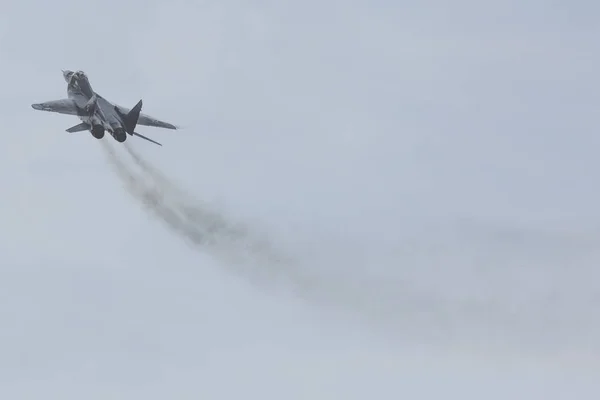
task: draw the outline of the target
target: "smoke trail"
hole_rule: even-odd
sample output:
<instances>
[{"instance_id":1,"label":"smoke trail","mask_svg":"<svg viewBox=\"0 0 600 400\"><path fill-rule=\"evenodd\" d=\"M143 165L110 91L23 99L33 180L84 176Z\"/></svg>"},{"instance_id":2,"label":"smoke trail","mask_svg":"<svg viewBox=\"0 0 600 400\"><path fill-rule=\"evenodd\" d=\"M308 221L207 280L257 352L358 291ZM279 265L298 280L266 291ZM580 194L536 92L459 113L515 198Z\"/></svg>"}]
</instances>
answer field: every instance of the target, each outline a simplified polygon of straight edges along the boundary
<instances>
[{"instance_id":1,"label":"smoke trail","mask_svg":"<svg viewBox=\"0 0 600 400\"><path fill-rule=\"evenodd\" d=\"M309 301L324 301L330 305L336 304L347 310L357 311L362 310L368 316L379 315L385 308L389 312L398 305L389 296L384 301L382 287L369 288L365 280L354 282L338 275L329 278L321 272L312 274L310 268L299 260L284 254L268 240L247 226L233 221L224 214L217 211L185 191L145 160L125 143L125 148L136 168L125 163L108 141L102 140L101 142L110 164L130 195L141 203L159 220L175 233L184 239L194 247L210 254L218 259L221 267L227 268L264 288L275 289L279 282L285 290ZM392 287L393 297L397 288ZM132 169L138 169L139 173L135 174Z\"/></svg>"},{"instance_id":2,"label":"smoke trail","mask_svg":"<svg viewBox=\"0 0 600 400\"><path fill-rule=\"evenodd\" d=\"M416 268L423 269L429 280L436 280L429 276L437 270L427 263L416 265L404 257L387 262L398 263L397 267L408 269L408 280L382 279L370 279L362 273L352 276L356 259L305 260L289 257L249 226L236 222L225 213L217 210L188 193L154 167L125 143L125 151L121 154L106 140L100 140L101 144L111 166L131 196L145 206L154 217L195 248L216 258L220 267L264 289L282 289L311 303L355 317L371 326L401 334L404 339L433 344L451 343L455 345L462 344L473 347L516 343L520 351L533 351L561 344L560 331L551 337L544 329L545 341L540 341L544 310L542 306L534 306L535 296L530 298L527 304L534 312L514 313L512 302L494 297L479 299L461 298L435 290L420 289L410 275ZM518 258L512 263L500 260L496 269L501 272L522 259ZM331 264L344 265L344 273L332 273ZM463 259L449 260L443 259L443 263L452 263L458 269ZM545 318L562 318L560 313Z\"/></svg>"},{"instance_id":3,"label":"smoke trail","mask_svg":"<svg viewBox=\"0 0 600 400\"><path fill-rule=\"evenodd\" d=\"M372 282L366 276L353 277L350 273L327 275L327 264L314 273L316 260L310 260L310 267L305 261L292 258L276 249L274 245L248 227L233 221L187 193L140 156L125 143L125 149L140 172L136 174L119 156L113 147L103 140L102 144L111 165L129 193L142 204L159 220L194 247L215 256L220 262L221 267L232 269L234 273L264 287L274 288L277 283L283 283L286 291L290 291L308 301L319 301L361 314L371 319L395 319L394 314L401 314L405 318L406 304L402 304L407 296L424 304L432 302L406 287L402 287L396 282ZM440 317L428 312L412 312L412 318L429 320ZM438 309L431 312L437 315ZM333 260L322 263L338 262Z\"/></svg>"},{"instance_id":4,"label":"smoke trail","mask_svg":"<svg viewBox=\"0 0 600 400\"><path fill-rule=\"evenodd\" d=\"M108 141L102 140L100 142L110 164L130 195L141 203L160 221L194 247L202 250L223 262L222 266L235 269L236 274L240 274L256 283L264 285L283 280L291 281L299 292L307 292L310 279L298 269L290 268L293 263L290 257L280 252L267 239L243 224L233 221L225 215L199 200L179 187L146 161L125 143L125 147L133 162L140 172L136 174L131 166L125 163Z\"/></svg>"},{"instance_id":5,"label":"smoke trail","mask_svg":"<svg viewBox=\"0 0 600 400\"><path fill-rule=\"evenodd\" d=\"M134 175L131 167L125 163L106 141L101 141L107 154L109 161L128 192L169 228L197 249L215 256L219 260L219 268L224 268L265 290L271 291L279 289L296 296L311 304L358 318L372 326L386 327L386 331L402 324L402 333L423 339L423 325L430 326L445 322L443 304L431 304L437 302L396 281L369 280L366 276L353 276L348 260L322 260L293 258L283 253L270 242L249 227L234 222L223 213L218 212L186 192L125 144L125 149L139 173ZM330 263L340 264L345 264L344 273L331 273ZM435 329L426 330L436 337L442 331Z\"/></svg>"},{"instance_id":6,"label":"smoke trail","mask_svg":"<svg viewBox=\"0 0 600 400\"><path fill-rule=\"evenodd\" d=\"M280 289L297 296L308 302L356 317L372 326L385 327L385 331L401 329L403 337L433 342L451 340L463 330L461 326L466 320L477 321L478 328L488 332L481 337L492 337L497 334L493 328L518 323L512 316L490 304L485 304L486 314L481 313L481 304L466 302L447 302L443 297L394 280L369 279L364 274L352 275L352 260L312 260L308 261L296 259L283 254L269 241L259 235L251 228L235 222L225 214L210 207L180 188L129 147L125 145L126 153L119 155L107 140L100 141L111 165L131 196L144 205L151 214L194 247L216 258L220 268L226 268L235 275L246 279L257 286L270 291ZM331 263L340 264L345 264L344 273L327 274ZM130 156L133 165L128 165L121 156ZM472 333L476 330L474 325L467 330Z\"/></svg>"},{"instance_id":7,"label":"smoke trail","mask_svg":"<svg viewBox=\"0 0 600 400\"><path fill-rule=\"evenodd\" d=\"M250 227L234 221L224 213L216 210L188 193L167 177L126 144L123 156L130 157L133 165L128 165L107 141L101 141L110 162L127 191L165 225L195 248L213 256L219 261L219 267L224 268L268 290L279 289L292 293L311 303L353 314L365 322L379 326L384 325L388 328L401 326L404 334L412 334L422 339L425 331L432 339L449 334L465 318L482 323L481 328L516 323L510 314L490 303L483 307L490 313L487 317L481 313L482 303L467 301L446 301L443 294L420 290L415 283L405 284L394 279L369 278L366 273L353 274L356 260L340 259L341 254L329 260L318 259L302 260L281 253L273 244ZM342 273L333 273L332 264L345 266ZM452 315L460 315L461 319L455 319Z\"/></svg>"}]
</instances>

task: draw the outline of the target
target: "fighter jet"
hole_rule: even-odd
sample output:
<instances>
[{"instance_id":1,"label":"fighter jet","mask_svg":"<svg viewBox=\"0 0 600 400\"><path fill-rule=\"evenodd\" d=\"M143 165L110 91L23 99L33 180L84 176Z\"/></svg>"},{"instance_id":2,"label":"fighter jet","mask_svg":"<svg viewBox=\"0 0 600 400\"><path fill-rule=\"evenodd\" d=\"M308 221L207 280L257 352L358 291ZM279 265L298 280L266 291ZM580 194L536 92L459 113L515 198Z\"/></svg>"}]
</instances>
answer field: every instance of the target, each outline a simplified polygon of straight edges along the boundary
<instances>
[{"instance_id":1,"label":"fighter jet","mask_svg":"<svg viewBox=\"0 0 600 400\"><path fill-rule=\"evenodd\" d=\"M126 140L127 134L139 137L161 146L161 144L147 137L135 132L136 125L141 125L172 129L177 129L176 126L141 113L142 99L130 110L121 106L111 103L93 90L87 77L83 71L62 70L63 76L67 84L67 92L68 98L32 104L33 109L77 116L83 122L65 130L70 133L88 130L96 139L102 139L107 130L115 140L122 143Z\"/></svg>"}]
</instances>

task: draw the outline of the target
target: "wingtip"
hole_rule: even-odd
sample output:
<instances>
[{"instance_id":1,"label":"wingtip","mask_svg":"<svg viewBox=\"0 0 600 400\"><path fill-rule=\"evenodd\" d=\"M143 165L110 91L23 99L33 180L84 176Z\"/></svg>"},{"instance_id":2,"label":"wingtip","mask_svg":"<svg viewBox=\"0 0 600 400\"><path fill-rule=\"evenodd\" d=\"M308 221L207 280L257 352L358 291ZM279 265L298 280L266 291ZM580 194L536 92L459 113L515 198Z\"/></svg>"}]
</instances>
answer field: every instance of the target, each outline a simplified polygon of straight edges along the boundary
<instances>
[{"instance_id":1,"label":"wingtip","mask_svg":"<svg viewBox=\"0 0 600 400\"><path fill-rule=\"evenodd\" d=\"M177 125L172 124L167 122L160 122L161 125L157 125L157 127L163 128L165 129L176 130L181 129L181 127Z\"/></svg>"}]
</instances>

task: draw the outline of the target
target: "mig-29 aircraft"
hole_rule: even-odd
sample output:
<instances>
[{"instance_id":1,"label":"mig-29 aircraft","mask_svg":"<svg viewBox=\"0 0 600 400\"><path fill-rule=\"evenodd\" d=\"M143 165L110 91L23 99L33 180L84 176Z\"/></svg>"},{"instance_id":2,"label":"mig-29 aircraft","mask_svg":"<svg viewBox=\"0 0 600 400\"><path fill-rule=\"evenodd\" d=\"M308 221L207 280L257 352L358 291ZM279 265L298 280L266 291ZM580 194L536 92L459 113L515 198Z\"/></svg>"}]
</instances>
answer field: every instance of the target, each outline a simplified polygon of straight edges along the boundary
<instances>
[{"instance_id":1,"label":"mig-29 aircraft","mask_svg":"<svg viewBox=\"0 0 600 400\"><path fill-rule=\"evenodd\" d=\"M67 90L68 98L32 104L33 109L77 116L83 122L66 130L70 133L89 130L96 139L103 139L106 130L119 142L124 142L128 135L134 135L161 146L161 144L134 131L137 124L141 125L172 129L178 129L175 125L161 121L141 113L142 99L130 110L110 102L98 94L94 92L85 73L81 71L74 72L67 70L62 70L63 76L68 85Z\"/></svg>"}]
</instances>

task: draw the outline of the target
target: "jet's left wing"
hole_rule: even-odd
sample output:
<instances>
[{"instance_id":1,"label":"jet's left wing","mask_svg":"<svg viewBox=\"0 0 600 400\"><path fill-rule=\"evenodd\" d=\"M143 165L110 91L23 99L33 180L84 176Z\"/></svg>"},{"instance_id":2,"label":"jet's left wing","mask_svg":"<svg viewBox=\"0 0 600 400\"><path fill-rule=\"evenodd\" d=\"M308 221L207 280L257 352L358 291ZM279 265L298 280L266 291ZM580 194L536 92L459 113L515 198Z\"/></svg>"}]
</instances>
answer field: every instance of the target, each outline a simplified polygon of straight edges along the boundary
<instances>
[{"instance_id":1,"label":"jet's left wing","mask_svg":"<svg viewBox=\"0 0 600 400\"><path fill-rule=\"evenodd\" d=\"M36 104L32 104L32 108L39 110L71 115L80 115L81 111L76 105L74 101L70 99L62 99L58 100L54 100Z\"/></svg>"},{"instance_id":2,"label":"jet's left wing","mask_svg":"<svg viewBox=\"0 0 600 400\"><path fill-rule=\"evenodd\" d=\"M174 125L157 119L145 114L140 113L137 124L140 125L156 127L176 130L178 127ZM126 115L130 110L127 108L118 105L114 106L122 113Z\"/></svg>"}]
</instances>

